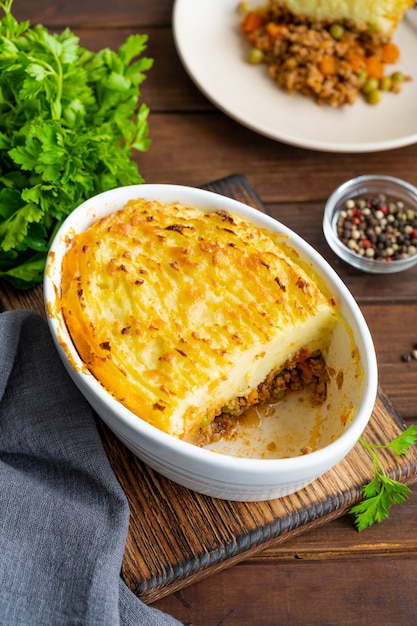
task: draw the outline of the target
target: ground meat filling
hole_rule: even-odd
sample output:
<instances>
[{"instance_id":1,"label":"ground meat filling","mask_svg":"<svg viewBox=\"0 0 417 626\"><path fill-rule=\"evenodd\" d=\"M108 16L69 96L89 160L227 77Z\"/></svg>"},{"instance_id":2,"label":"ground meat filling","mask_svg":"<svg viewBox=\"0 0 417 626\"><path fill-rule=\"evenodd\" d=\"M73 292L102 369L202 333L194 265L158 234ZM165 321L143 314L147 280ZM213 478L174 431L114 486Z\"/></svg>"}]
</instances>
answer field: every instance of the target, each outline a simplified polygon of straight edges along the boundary
<instances>
[{"instance_id":1,"label":"ground meat filling","mask_svg":"<svg viewBox=\"0 0 417 626\"><path fill-rule=\"evenodd\" d=\"M248 35L251 45L263 53L263 61L267 66L271 78L289 93L297 92L314 99L317 104L326 104L336 107L353 104L357 98L364 83L363 73L352 63L352 56L359 50L362 57L371 57L380 55L381 45L389 42L390 38L370 31L365 24L361 24L345 19L337 22L344 32L344 37L337 41L331 33L332 21L328 20L318 21L306 15L295 15L278 2L271 0L266 11L263 25ZM275 25L277 35L272 33Z\"/></svg>"},{"instance_id":2,"label":"ground meat filling","mask_svg":"<svg viewBox=\"0 0 417 626\"><path fill-rule=\"evenodd\" d=\"M317 405L323 404L327 396L327 386L329 379L328 371L324 357L320 350L310 355L304 350L300 350L294 358L286 363L284 368L277 372L272 373L253 391L246 397L237 397L228 404L224 406L209 426L201 430L197 439L198 445L206 445L221 438L231 436L235 431L238 425L238 418L251 406L262 404L274 404L284 399L288 392L307 390L312 404Z\"/></svg>"}]
</instances>

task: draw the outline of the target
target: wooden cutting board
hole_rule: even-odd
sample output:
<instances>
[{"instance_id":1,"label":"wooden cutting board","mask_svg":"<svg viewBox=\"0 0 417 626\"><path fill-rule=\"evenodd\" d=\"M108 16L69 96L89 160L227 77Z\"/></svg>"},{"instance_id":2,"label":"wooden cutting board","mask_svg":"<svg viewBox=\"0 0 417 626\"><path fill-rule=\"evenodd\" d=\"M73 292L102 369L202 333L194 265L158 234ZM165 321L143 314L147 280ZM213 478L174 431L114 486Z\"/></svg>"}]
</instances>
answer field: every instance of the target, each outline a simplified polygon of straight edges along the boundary
<instances>
[{"instance_id":1,"label":"wooden cutting board","mask_svg":"<svg viewBox=\"0 0 417 626\"><path fill-rule=\"evenodd\" d=\"M307 487L292 495L265 502L245 503L224 501L197 494L166 479L137 459L100 420L99 428L108 457L129 501L131 516L121 574L129 588L147 603L153 602L196 581L257 553L267 547L287 540L310 529L326 523L344 514L360 499L361 487L374 477L372 460L359 442L345 459ZM404 430L405 426L380 389L373 413L363 437L371 443L385 444ZM244 177L235 175L204 185L206 189L235 198L265 212L263 205ZM388 451L380 451L379 455L389 476L407 484L417 482L417 446L405 456L399 458Z\"/></svg>"}]
</instances>

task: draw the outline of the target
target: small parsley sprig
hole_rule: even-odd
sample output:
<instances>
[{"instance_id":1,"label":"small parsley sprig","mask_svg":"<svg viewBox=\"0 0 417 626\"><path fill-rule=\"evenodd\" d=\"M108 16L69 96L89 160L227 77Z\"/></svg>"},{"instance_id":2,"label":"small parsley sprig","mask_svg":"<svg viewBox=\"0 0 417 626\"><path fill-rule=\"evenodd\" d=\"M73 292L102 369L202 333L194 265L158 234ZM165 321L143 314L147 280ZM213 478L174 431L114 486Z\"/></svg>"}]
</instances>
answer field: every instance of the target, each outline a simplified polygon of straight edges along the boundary
<instances>
[{"instance_id":1,"label":"small parsley sprig","mask_svg":"<svg viewBox=\"0 0 417 626\"><path fill-rule=\"evenodd\" d=\"M133 158L134 151L146 151L150 145L148 137L148 107L140 101L140 86L154 61L142 55L147 45L147 35L131 34L116 52L106 48L95 53L80 47L78 38L68 28L59 34L52 34L42 25L31 26L28 21L18 22L11 13L13 0L0 0L0 70L0 276L20 288L29 288L41 282L47 253L51 239L62 221L76 206L89 197L117 186L142 183L143 179Z\"/></svg>"},{"instance_id":2,"label":"small parsley sprig","mask_svg":"<svg viewBox=\"0 0 417 626\"><path fill-rule=\"evenodd\" d=\"M412 425L401 434L385 445L377 445L371 444L360 438L360 442L372 457L374 468L374 478L362 488L362 501L350 509L350 513L355 514L355 521L358 531L362 531L377 522L381 522L389 516L389 509L395 504L403 504L411 492L408 486L394 479L388 477L381 461L376 453L377 449L389 449L398 455L405 455L410 447L417 443L417 425Z\"/></svg>"}]
</instances>

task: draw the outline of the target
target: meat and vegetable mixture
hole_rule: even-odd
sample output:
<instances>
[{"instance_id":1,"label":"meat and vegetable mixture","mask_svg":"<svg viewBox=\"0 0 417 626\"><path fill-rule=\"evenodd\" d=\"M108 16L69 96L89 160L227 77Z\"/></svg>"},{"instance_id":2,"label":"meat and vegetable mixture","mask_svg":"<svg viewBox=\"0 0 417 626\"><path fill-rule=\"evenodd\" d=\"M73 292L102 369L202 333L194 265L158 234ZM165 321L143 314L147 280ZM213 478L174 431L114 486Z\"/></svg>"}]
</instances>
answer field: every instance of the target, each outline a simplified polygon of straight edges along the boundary
<instances>
[{"instance_id":1,"label":"meat and vegetable mixture","mask_svg":"<svg viewBox=\"0 0 417 626\"><path fill-rule=\"evenodd\" d=\"M295 15L279 2L271 0L265 8L247 11L245 3L240 4L242 15L240 27L250 46L248 57L250 64L267 64L270 77L288 93L298 92L313 99L316 103L339 107L347 104L352 105L360 95L370 104L379 104L383 92L399 93L405 81L412 79L399 71L388 71L387 66L396 63L400 56L399 48L388 36L371 32L366 25L347 20L333 21L319 21L304 15Z\"/></svg>"},{"instance_id":2,"label":"meat and vegetable mixture","mask_svg":"<svg viewBox=\"0 0 417 626\"><path fill-rule=\"evenodd\" d=\"M308 393L312 405L319 406L325 402L327 395L327 387L329 380L329 372L324 358L320 350L308 355L306 350L302 349L278 372L273 372L255 389L246 397L237 397L222 409L209 426L201 430L197 441L198 445L204 445L221 438L232 436L239 423L238 418L252 406L278 403L285 398L287 393L300 391L305 389Z\"/></svg>"}]
</instances>

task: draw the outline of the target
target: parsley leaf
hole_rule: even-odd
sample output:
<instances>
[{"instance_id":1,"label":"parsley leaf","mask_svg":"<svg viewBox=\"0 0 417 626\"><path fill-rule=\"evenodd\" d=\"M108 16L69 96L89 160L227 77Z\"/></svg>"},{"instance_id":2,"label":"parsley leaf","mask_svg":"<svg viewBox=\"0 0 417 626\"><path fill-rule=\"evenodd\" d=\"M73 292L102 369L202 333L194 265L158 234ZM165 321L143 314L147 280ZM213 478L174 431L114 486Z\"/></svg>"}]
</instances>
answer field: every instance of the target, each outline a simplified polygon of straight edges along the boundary
<instances>
[{"instance_id":1,"label":"parsley leaf","mask_svg":"<svg viewBox=\"0 0 417 626\"><path fill-rule=\"evenodd\" d=\"M401 434L397 437L393 439L387 447L391 448L396 454L401 455L406 454L410 446L417 443L417 425L413 425L408 428Z\"/></svg>"},{"instance_id":2,"label":"parsley leaf","mask_svg":"<svg viewBox=\"0 0 417 626\"><path fill-rule=\"evenodd\" d=\"M154 62L143 54L147 46L147 35L137 34L129 36L116 52L107 48L95 53L81 47L77 36L68 29L59 34L52 34L42 25L31 26L28 21L18 23L11 13L13 0L0 0L0 9L4 14L0 22L0 276L20 289L30 288L42 280L47 251L54 232L71 211L88 197L117 186L142 183L143 179L133 158L133 151L147 152L151 143L148 137L148 107L140 101L140 86Z\"/></svg>"},{"instance_id":3,"label":"parsley leaf","mask_svg":"<svg viewBox=\"0 0 417 626\"><path fill-rule=\"evenodd\" d=\"M350 509L350 513L355 514L355 523L359 532L371 526L375 523L380 523L389 516L389 509L395 504L403 504L411 492L410 488L404 484L388 477L381 461L375 452L379 449L390 449L396 454L401 455L406 454L411 445L417 444L417 425L412 425L386 445L369 444L360 437L359 442L367 449L373 459L374 469L374 478L362 488L362 501Z\"/></svg>"}]
</instances>

